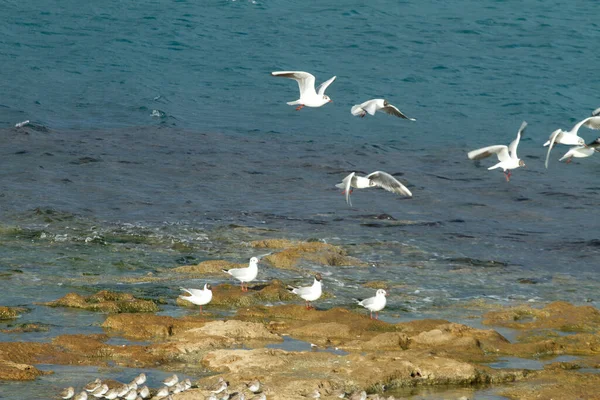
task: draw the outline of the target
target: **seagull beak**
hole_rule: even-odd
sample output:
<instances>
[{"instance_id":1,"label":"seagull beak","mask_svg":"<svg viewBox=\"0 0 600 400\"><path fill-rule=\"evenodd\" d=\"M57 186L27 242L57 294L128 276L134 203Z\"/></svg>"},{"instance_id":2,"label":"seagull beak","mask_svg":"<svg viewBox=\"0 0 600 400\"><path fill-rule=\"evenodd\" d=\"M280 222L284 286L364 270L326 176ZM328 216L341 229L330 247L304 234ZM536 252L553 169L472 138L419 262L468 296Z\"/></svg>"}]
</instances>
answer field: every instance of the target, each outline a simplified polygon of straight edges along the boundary
<instances>
[{"instance_id":1,"label":"seagull beak","mask_svg":"<svg viewBox=\"0 0 600 400\"><path fill-rule=\"evenodd\" d=\"M332 102L334 101L330 99L328 102Z\"/></svg>"}]
</instances>

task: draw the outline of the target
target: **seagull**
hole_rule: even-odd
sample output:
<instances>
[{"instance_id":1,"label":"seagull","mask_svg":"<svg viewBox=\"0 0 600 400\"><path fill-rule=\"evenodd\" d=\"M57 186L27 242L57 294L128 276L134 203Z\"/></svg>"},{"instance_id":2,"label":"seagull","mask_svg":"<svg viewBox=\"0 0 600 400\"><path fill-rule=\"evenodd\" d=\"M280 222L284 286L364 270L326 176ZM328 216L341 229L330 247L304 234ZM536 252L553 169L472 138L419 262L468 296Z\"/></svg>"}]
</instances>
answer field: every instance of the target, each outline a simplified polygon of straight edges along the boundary
<instances>
[{"instance_id":1,"label":"seagull","mask_svg":"<svg viewBox=\"0 0 600 400\"><path fill-rule=\"evenodd\" d=\"M472 160L479 160L488 157L493 154L496 154L500 162L491 167L488 168L488 170L499 168L503 169L507 182L510 180L511 172L510 170L520 167L525 167L525 163L517 157L517 148L522 135L528 124L524 121L518 130L517 137L508 147L504 145L495 145L482 148L471 151L468 154L468 158Z\"/></svg>"},{"instance_id":2,"label":"seagull","mask_svg":"<svg viewBox=\"0 0 600 400\"><path fill-rule=\"evenodd\" d=\"M336 75L324 82L315 91L315 77L309 73L301 71L277 71L271 73L271 75L281 77L293 79L297 81L299 86L300 96L298 100L291 102L287 102L288 105L299 105L296 109L297 111L301 109L305 106L310 107L320 107L327 103L333 101L324 93L327 88L336 78Z\"/></svg>"},{"instance_id":3,"label":"seagull","mask_svg":"<svg viewBox=\"0 0 600 400\"><path fill-rule=\"evenodd\" d=\"M548 168L548 162L550 153L555 143L580 146L586 146L584 139L578 136L578 131L581 126L585 126L591 129L600 130L600 116L593 116L584 119L576 124L574 126L569 132L559 129L555 130L550 136L549 140L543 146L549 146L545 163L545 167Z\"/></svg>"},{"instance_id":4,"label":"seagull","mask_svg":"<svg viewBox=\"0 0 600 400\"><path fill-rule=\"evenodd\" d=\"M212 299L212 291L211 285L207 283L204 285L204 289L192 289L180 288L180 290L184 291L190 294L190 296L179 296L180 299L188 301L193 304L200 306L200 313L203 313L202 306L208 304Z\"/></svg>"},{"instance_id":5,"label":"seagull","mask_svg":"<svg viewBox=\"0 0 600 400\"><path fill-rule=\"evenodd\" d=\"M378 289L375 296L362 300L358 299L354 299L358 305L364 307L370 311L370 318L373 319L372 314L374 312L376 312L376 319L378 319L378 312L382 310L386 305L386 300L387 292L382 289Z\"/></svg>"},{"instance_id":6,"label":"seagull","mask_svg":"<svg viewBox=\"0 0 600 400\"><path fill-rule=\"evenodd\" d=\"M222 271L229 274L241 282L242 291L248 291L247 283L253 281L257 277L258 271L258 258L252 257L249 262L249 266L244 268L236 268L227 270L223 269ZM246 283L246 286L243 284Z\"/></svg>"},{"instance_id":7,"label":"seagull","mask_svg":"<svg viewBox=\"0 0 600 400\"><path fill-rule=\"evenodd\" d=\"M306 309L314 308L310 303L320 298L322 293L322 278L320 273L316 273L312 286L304 287L297 287L288 286L288 289L290 292L298 295L306 301Z\"/></svg>"},{"instance_id":8,"label":"seagull","mask_svg":"<svg viewBox=\"0 0 600 400\"><path fill-rule=\"evenodd\" d=\"M573 157L576 158L584 158L592 156L596 152L600 152L600 136L598 138L591 142L583 146L576 146L571 148L564 156L558 160L561 161L566 159L566 163L570 163Z\"/></svg>"},{"instance_id":9,"label":"seagull","mask_svg":"<svg viewBox=\"0 0 600 400\"><path fill-rule=\"evenodd\" d=\"M346 201L351 207L350 195L353 191L352 188L363 189L361 188L380 187L388 191L410 197L412 197L412 193L401 183L391 175L382 171L375 171L365 177L356 176L356 172L353 172L344 178L342 182L335 186L339 188L344 189L342 193L346 195Z\"/></svg>"},{"instance_id":10,"label":"seagull","mask_svg":"<svg viewBox=\"0 0 600 400\"><path fill-rule=\"evenodd\" d=\"M367 113L374 116L376 112L379 111L405 119L412 121L416 121L416 119L408 117L404 114L396 107L384 99L372 99L367 101L360 104L354 105L351 109L352 115L357 116L364 118Z\"/></svg>"},{"instance_id":11,"label":"seagull","mask_svg":"<svg viewBox=\"0 0 600 400\"><path fill-rule=\"evenodd\" d=\"M61 392L59 396L63 399L69 399L73 397L75 393L74 387L68 387L61 391Z\"/></svg>"}]
</instances>

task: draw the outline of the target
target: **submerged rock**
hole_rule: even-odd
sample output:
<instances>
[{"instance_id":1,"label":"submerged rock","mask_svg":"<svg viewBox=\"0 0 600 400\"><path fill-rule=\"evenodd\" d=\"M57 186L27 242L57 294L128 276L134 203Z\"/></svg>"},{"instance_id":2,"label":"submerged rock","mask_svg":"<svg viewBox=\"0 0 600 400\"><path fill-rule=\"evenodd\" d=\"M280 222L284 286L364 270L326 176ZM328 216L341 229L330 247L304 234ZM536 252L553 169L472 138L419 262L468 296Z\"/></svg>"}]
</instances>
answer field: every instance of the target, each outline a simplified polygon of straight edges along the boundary
<instances>
[{"instance_id":1,"label":"submerged rock","mask_svg":"<svg viewBox=\"0 0 600 400\"><path fill-rule=\"evenodd\" d=\"M368 265L354 257L348 256L345 250L340 247L318 241L302 242L291 241L284 239L269 239L251 242L251 245L256 248L260 248L280 250L272 254L266 256L263 258L277 268L295 270L302 259L317 264L329 266L364 266Z\"/></svg>"},{"instance_id":2,"label":"submerged rock","mask_svg":"<svg viewBox=\"0 0 600 400\"><path fill-rule=\"evenodd\" d=\"M0 320L13 319L19 317L21 313L28 311L26 308L18 307L14 307L0 306Z\"/></svg>"},{"instance_id":3,"label":"submerged rock","mask_svg":"<svg viewBox=\"0 0 600 400\"><path fill-rule=\"evenodd\" d=\"M114 313L149 312L154 312L158 311L158 307L153 301L135 298L133 295L126 293L113 292L104 290L89 296L82 296L76 293L70 293L57 300L42 304L52 307L67 307L84 309L90 311L94 311Z\"/></svg>"}]
</instances>

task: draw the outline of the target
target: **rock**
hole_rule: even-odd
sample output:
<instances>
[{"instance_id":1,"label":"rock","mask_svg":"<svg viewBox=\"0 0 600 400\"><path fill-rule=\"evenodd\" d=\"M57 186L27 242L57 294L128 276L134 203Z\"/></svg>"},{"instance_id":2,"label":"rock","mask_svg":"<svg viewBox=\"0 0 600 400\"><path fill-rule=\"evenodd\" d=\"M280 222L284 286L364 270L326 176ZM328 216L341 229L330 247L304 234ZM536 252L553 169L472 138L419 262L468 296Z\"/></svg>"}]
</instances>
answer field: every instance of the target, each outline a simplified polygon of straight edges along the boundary
<instances>
[{"instance_id":1,"label":"rock","mask_svg":"<svg viewBox=\"0 0 600 400\"><path fill-rule=\"evenodd\" d=\"M222 274L222 269L238 268L243 267L247 267L247 264L237 264L233 263L223 260L207 260L200 263L196 265L187 265L174 268L169 271L184 274L199 275Z\"/></svg>"},{"instance_id":2,"label":"rock","mask_svg":"<svg viewBox=\"0 0 600 400\"><path fill-rule=\"evenodd\" d=\"M13 319L19 317L21 313L29 311L25 308L19 307L14 307L0 306L0 320Z\"/></svg>"},{"instance_id":3,"label":"rock","mask_svg":"<svg viewBox=\"0 0 600 400\"><path fill-rule=\"evenodd\" d=\"M236 308L247 307L259 304L262 305L269 303L283 302L293 300L298 297L288 291L285 284L278 280L274 280L266 284L256 284L249 286L249 292L242 292L239 285L227 284L223 284L213 287L213 297L211 301L205 308L209 309L215 306L223 306ZM175 301L181 306L198 309L199 307L179 298Z\"/></svg>"},{"instance_id":4,"label":"rock","mask_svg":"<svg viewBox=\"0 0 600 400\"><path fill-rule=\"evenodd\" d=\"M489 325L496 325L508 327L515 329L557 329L562 331L575 332L595 332L600 330L600 311L592 306L575 306L569 303L563 302L553 302L541 309L534 308L530 306L520 306L498 311L492 311L485 314L483 323Z\"/></svg>"},{"instance_id":5,"label":"rock","mask_svg":"<svg viewBox=\"0 0 600 400\"><path fill-rule=\"evenodd\" d=\"M532 375L530 379L514 384L503 390L499 394L508 398L522 400L555 399L585 399L587 400L600 399L600 393L598 389L600 386L600 375L592 374L579 373L575 371L564 371L553 369L554 370L541 371Z\"/></svg>"},{"instance_id":6,"label":"rock","mask_svg":"<svg viewBox=\"0 0 600 400\"><path fill-rule=\"evenodd\" d=\"M87 310L114 313L141 312L154 312L158 311L158 307L153 301L138 299L132 295L127 293L122 293L107 291L101 291L97 293L86 297L75 293L70 293L57 300L42 304L52 307L65 307L78 308Z\"/></svg>"},{"instance_id":7,"label":"rock","mask_svg":"<svg viewBox=\"0 0 600 400\"><path fill-rule=\"evenodd\" d=\"M251 245L256 248L264 248L281 250L262 258L277 268L296 270L298 263L302 260L308 261L322 265L333 266L367 266L363 262L353 257L347 256L346 252L342 248L322 242L294 242L283 239L272 239L251 242Z\"/></svg>"},{"instance_id":8,"label":"rock","mask_svg":"<svg viewBox=\"0 0 600 400\"><path fill-rule=\"evenodd\" d=\"M36 379L40 375L46 374L35 367L31 365L25 364L16 363L0 359L0 380L19 381L27 381Z\"/></svg>"},{"instance_id":9,"label":"rock","mask_svg":"<svg viewBox=\"0 0 600 400\"><path fill-rule=\"evenodd\" d=\"M179 319L167 316L161 316L145 314L114 314L108 316L102 325L104 329L118 333L124 337L135 340L141 340L155 338L160 338L162 339L170 337L180 332L203 326L206 321L197 319L189 318Z\"/></svg>"}]
</instances>

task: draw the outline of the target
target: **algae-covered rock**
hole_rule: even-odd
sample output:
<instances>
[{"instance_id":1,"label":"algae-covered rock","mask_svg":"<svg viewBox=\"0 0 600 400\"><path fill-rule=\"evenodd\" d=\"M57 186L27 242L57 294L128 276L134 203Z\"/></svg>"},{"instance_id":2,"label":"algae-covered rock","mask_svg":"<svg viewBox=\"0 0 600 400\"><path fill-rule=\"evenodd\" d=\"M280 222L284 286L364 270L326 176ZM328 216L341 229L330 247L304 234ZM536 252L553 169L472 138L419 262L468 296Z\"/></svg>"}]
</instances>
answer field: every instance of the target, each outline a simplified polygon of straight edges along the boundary
<instances>
[{"instance_id":1,"label":"algae-covered rock","mask_svg":"<svg viewBox=\"0 0 600 400\"><path fill-rule=\"evenodd\" d=\"M39 375L44 375L44 373L32 365L17 363L0 359L0 380L17 381L27 381L36 379Z\"/></svg>"},{"instance_id":2,"label":"algae-covered rock","mask_svg":"<svg viewBox=\"0 0 600 400\"><path fill-rule=\"evenodd\" d=\"M263 258L277 268L296 270L299 262L303 260L322 265L333 266L366 266L366 264L356 258L348 256L345 250L337 246L317 241L313 242L295 242L283 239L270 239L251 242L252 247L280 250L272 254L266 256Z\"/></svg>"},{"instance_id":3,"label":"algae-covered rock","mask_svg":"<svg viewBox=\"0 0 600 400\"><path fill-rule=\"evenodd\" d=\"M20 307L14 307L0 306L0 320L13 319L19 317L21 313L25 312L28 310L27 309Z\"/></svg>"},{"instance_id":4,"label":"algae-covered rock","mask_svg":"<svg viewBox=\"0 0 600 400\"><path fill-rule=\"evenodd\" d=\"M93 311L116 313L149 312L154 312L158 311L158 307L153 301L135 298L132 294L107 291L101 291L97 293L89 296L82 296L76 293L69 293L62 298L42 304L52 307L65 307L78 308Z\"/></svg>"},{"instance_id":5,"label":"algae-covered rock","mask_svg":"<svg viewBox=\"0 0 600 400\"><path fill-rule=\"evenodd\" d=\"M499 394L515 400L562 399L577 399L596 400L600 399L600 375L596 374L582 373L575 371L555 369L551 369L532 374L530 378L512 385L505 389L501 390Z\"/></svg>"},{"instance_id":6,"label":"algae-covered rock","mask_svg":"<svg viewBox=\"0 0 600 400\"><path fill-rule=\"evenodd\" d=\"M160 316L148 314L125 313L109 315L102 325L104 329L117 333L127 338L134 339L167 338L176 334L182 331L203 326L206 321L197 319L187 318L180 319L168 316Z\"/></svg>"},{"instance_id":7,"label":"algae-covered rock","mask_svg":"<svg viewBox=\"0 0 600 400\"><path fill-rule=\"evenodd\" d=\"M286 285L281 280L274 280L266 284L257 284L249 286L248 292L242 292L239 285L229 284L223 284L212 287L213 296L211 302L203 308L210 310L210 307L227 307L238 308L249 307L255 305L264 305L270 303L274 303L290 301L296 299L296 295L292 294L286 289ZM178 305L196 309L199 307L179 298L176 301Z\"/></svg>"},{"instance_id":8,"label":"algae-covered rock","mask_svg":"<svg viewBox=\"0 0 600 400\"><path fill-rule=\"evenodd\" d=\"M171 272L173 272L182 274L199 275L199 276L206 275L222 274L222 269L239 268L247 267L247 264L239 264L233 263L223 260L207 260L195 265L186 265L178 267L171 269Z\"/></svg>"}]
</instances>

